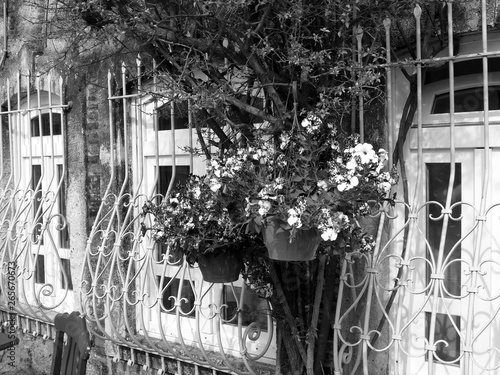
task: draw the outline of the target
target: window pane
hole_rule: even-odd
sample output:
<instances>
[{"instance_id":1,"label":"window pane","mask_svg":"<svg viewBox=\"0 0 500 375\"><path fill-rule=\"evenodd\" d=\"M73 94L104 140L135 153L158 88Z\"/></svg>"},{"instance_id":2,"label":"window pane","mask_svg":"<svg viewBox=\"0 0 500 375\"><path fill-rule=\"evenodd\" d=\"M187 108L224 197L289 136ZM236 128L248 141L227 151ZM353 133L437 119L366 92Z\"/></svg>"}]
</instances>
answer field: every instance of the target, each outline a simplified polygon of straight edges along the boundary
<instances>
[{"instance_id":1,"label":"window pane","mask_svg":"<svg viewBox=\"0 0 500 375\"><path fill-rule=\"evenodd\" d=\"M42 200L42 191L43 187L41 181L41 176L42 172L41 165L32 165L32 180L31 187L34 193L33 200L33 220L34 218L33 242L40 241L43 245L43 236L41 236L41 228L43 223Z\"/></svg>"},{"instance_id":2,"label":"window pane","mask_svg":"<svg viewBox=\"0 0 500 375\"><path fill-rule=\"evenodd\" d=\"M58 206L60 216L61 215L66 219L67 210L66 209L66 187L64 178L63 173L63 165L57 164L57 172L58 184L62 179L62 182L58 197L57 196L58 202ZM67 225L59 232L60 246L62 248L70 248L68 228Z\"/></svg>"},{"instance_id":3,"label":"window pane","mask_svg":"<svg viewBox=\"0 0 500 375\"><path fill-rule=\"evenodd\" d=\"M165 195L168 189L168 187L172 178L172 165L166 166L159 166L159 174L157 190L158 194ZM176 172L175 179L174 188L185 185L190 173L190 166L176 166Z\"/></svg>"},{"instance_id":4,"label":"window pane","mask_svg":"<svg viewBox=\"0 0 500 375\"><path fill-rule=\"evenodd\" d=\"M163 196L165 195L168 189L172 176L172 166L160 166L158 179L157 192ZM190 169L189 166L176 166L176 175L175 177L176 183L173 188L185 185L190 173ZM157 260L162 262L163 254L167 253L167 244L157 244ZM182 258L182 254L178 250L177 252L171 251L169 261L171 263L176 263ZM157 201L160 203L160 200Z\"/></svg>"},{"instance_id":5,"label":"window pane","mask_svg":"<svg viewBox=\"0 0 500 375\"><path fill-rule=\"evenodd\" d=\"M243 326L247 326L253 323L257 323L262 330L267 330L267 318L270 313L269 307L266 300L260 297L251 290L247 288L245 291L245 298L241 307L242 321ZM241 294L241 287L231 287L224 284L223 291L223 305L228 306L222 309L222 317L226 323L237 325L238 323L237 309Z\"/></svg>"},{"instance_id":6,"label":"window pane","mask_svg":"<svg viewBox=\"0 0 500 375\"><path fill-rule=\"evenodd\" d=\"M36 258L35 271L35 282L38 283L44 284L45 282L45 264L44 255L39 254Z\"/></svg>"},{"instance_id":7,"label":"window pane","mask_svg":"<svg viewBox=\"0 0 500 375\"><path fill-rule=\"evenodd\" d=\"M175 122L175 129L189 129L188 104L186 100L182 102L177 102L174 104ZM171 115L171 103L165 105L158 109L158 130L162 131L165 130L172 130Z\"/></svg>"},{"instance_id":8,"label":"window pane","mask_svg":"<svg viewBox=\"0 0 500 375\"><path fill-rule=\"evenodd\" d=\"M443 361L452 361L457 359L460 355L460 337L458 334L457 329L460 331L460 320L458 316L452 316L453 324L448 315L437 313L435 318L434 343L440 340L444 341L437 344L436 347L436 356ZM431 313L426 312L426 337L428 341L430 337ZM456 328L454 327L453 323L455 324Z\"/></svg>"},{"instance_id":9,"label":"window pane","mask_svg":"<svg viewBox=\"0 0 500 375\"><path fill-rule=\"evenodd\" d=\"M169 253L168 251L169 245L162 243L157 243L157 249L158 247L157 256L157 261L159 262L163 261L164 254L168 254L168 259L167 257L168 264L177 265L181 265L181 261L183 260L183 254L181 250L179 249L171 248Z\"/></svg>"},{"instance_id":10,"label":"window pane","mask_svg":"<svg viewBox=\"0 0 500 375\"><path fill-rule=\"evenodd\" d=\"M71 273L70 260L68 259L61 259L62 265L63 270L61 272L61 288L71 290L73 290L72 277ZM63 271L66 275L68 284L66 288L66 286L63 274Z\"/></svg>"},{"instance_id":11,"label":"window pane","mask_svg":"<svg viewBox=\"0 0 500 375\"><path fill-rule=\"evenodd\" d=\"M428 183L428 189L427 200L439 202L444 206L446 201L448 186L450 175L450 163L427 163ZM427 238L432 251L435 263L437 261L444 217L436 221L429 218L431 217L436 218L441 216L441 207L436 204L432 204L428 206L427 232ZM461 275L461 269L460 262L453 262L446 270L444 276L444 285L447 291L454 295L460 295ZM452 248L461 238L461 221L449 220L444 248L444 255L443 260L449 253ZM452 195L451 204L461 201L461 164L456 164L456 169L455 178ZM453 210L452 215L456 219L461 216L461 205L457 205ZM448 262L461 257L461 250L459 246L453 253ZM429 267L427 270L427 281L429 282L431 272L439 272L439 270L432 271ZM430 260L428 253L427 258Z\"/></svg>"},{"instance_id":12,"label":"window pane","mask_svg":"<svg viewBox=\"0 0 500 375\"><path fill-rule=\"evenodd\" d=\"M31 121L31 133L33 137L40 136L40 130L42 131L42 135L46 136L50 135L50 127L51 113L45 113L41 115L42 120L41 129L40 128L39 116L34 117ZM52 113L52 130L53 128L52 135L61 135L61 114L57 113Z\"/></svg>"},{"instance_id":13,"label":"window pane","mask_svg":"<svg viewBox=\"0 0 500 375\"><path fill-rule=\"evenodd\" d=\"M458 113L463 112L482 111L484 110L483 87L477 87L455 91L454 95L455 107L455 112ZM432 114L450 113L450 93L444 93L435 97L431 113ZM500 86L492 86L488 88L489 98L489 110L496 110L500 109Z\"/></svg>"},{"instance_id":14,"label":"window pane","mask_svg":"<svg viewBox=\"0 0 500 375\"><path fill-rule=\"evenodd\" d=\"M162 294L162 307L168 311L161 310L171 314L176 314L175 305L177 298L180 285L180 280L176 278L171 278L165 277L161 288ZM195 313L194 309L195 296L189 280L183 280L181 292L181 297L182 299L180 309L185 314L184 316L194 317ZM160 282L162 278L158 277L158 285Z\"/></svg>"}]
</instances>

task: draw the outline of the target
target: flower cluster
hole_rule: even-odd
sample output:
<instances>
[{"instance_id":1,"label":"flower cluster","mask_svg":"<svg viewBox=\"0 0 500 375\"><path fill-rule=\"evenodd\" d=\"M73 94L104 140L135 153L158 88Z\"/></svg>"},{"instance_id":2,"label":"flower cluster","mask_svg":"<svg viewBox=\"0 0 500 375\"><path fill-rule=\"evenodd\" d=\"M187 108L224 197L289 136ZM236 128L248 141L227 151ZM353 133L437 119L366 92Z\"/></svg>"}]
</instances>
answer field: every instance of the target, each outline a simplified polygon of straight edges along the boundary
<instances>
[{"instance_id":1,"label":"flower cluster","mask_svg":"<svg viewBox=\"0 0 500 375\"><path fill-rule=\"evenodd\" d=\"M239 230L233 216L234 212L226 199L222 199L211 190L209 182L203 177L192 175L188 180L183 188L167 197L159 204L149 201L143 206L143 217L153 216L153 223L148 224L143 223L144 228L151 231L153 239L157 242L175 246L181 248L186 254L190 262L196 261L197 254L213 251L218 248L224 248L241 241L245 235Z\"/></svg>"},{"instance_id":2,"label":"flower cluster","mask_svg":"<svg viewBox=\"0 0 500 375\"><path fill-rule=\"evenodd\" d=\"M283 228L290 230L292 241L297 231L316 228L324 241L337 241L339 236L347 238L357 225L356 217L370 212L370 201L377 202L384 198L396 181L394 175L383 170L387 159L387 152L381 148L377 153L371 144L359 142L356 137L341 137L332 124L323 124L317 116L309 115L302 122L301 126L280 134L278 138L265 142L261 136L258 142L231 151L223 158L213 160L209 169L210 188L214 191L224 189L234 195L239 194L240 200L247 204L244 210L245 216L240 219L251 230L259 231L270 220L278 220Z\"/></svg>"},{"instance_id":3,"label":"flower cluster","mask_svg":"<svg viewBox=\"0 0 500 375\"><path fill-rule=\"evenodd\" d=\"M391 175L387 172L382 172L387 158L387 151L381 149L376 153L371 144L365 143L359 143L353 147L344 150L343 154L328 163L329 181L319 181L318 186L324 189L328 189L332 185L337 187L340 192L352 189L365 182L371 182L375 181L379 182L374 186L380 194L388 193L395 181Z\"/></svg>"},{"instance_id":4,"label":"flower cluster","mask_svg":"<svg viewBox=\"0 0 500 375\"><path fill-rule=\"evenodd\" d=\"M358 217L369 213L376 204L386 197L395 181L395 176L384 170L388 153L382 149L376 152L371 144L359 142L358 138L340 135L334 126L323 123L316 115L308 115L300 125L273 137L260 136L252 143L248 142L242 147L229 150L221 157L210 159L205 176L191 176L184 187L166 198L159 205L148 201L144 206L145 217L151 214L154 220L143 227L152 231L153 239L183 249L191 262L195 261L198 254L236 245L241 252L260 251L263 245L259 232L270 222L278 223L282 229L290 232L290 241L294 240L299 231L314 229L325 244L324 248L347 251L355 246L369 249L371 241L365 239L358 223Z\"/></svg>"}]
</instances>

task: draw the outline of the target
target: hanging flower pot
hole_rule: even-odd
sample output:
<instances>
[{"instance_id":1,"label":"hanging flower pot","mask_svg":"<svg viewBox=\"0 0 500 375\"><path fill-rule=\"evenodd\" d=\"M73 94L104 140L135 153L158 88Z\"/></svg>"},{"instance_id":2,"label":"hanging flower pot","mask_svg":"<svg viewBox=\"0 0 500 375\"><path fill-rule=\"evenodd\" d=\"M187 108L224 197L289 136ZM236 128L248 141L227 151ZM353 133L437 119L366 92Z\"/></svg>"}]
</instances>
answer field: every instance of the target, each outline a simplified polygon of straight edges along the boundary
<instances>
[{"instance_id":1,"label":"hanging flower pot","mask_svg":"<svg viewBox=\"0 0 500 375\"><path fill-rule=\"evenodd\" d=\"M314 228L307 230L298 230L294 239L290 243L290 231L281 227L275 220L268 222L263 233L265 246L268 250L269 258L282 261L308 261L314 259L316 254L316 251L321 241L318 231Z\"/></svg>"},{"instance_id":2,"label":"hanging flower pot","mask_svg":"<svg viewBox=\"0 0 500 375\"><path fill-rule=\"evenodd\" d=\"M236 250L237 251L231 250L226 251L222 250L218 250L198 255L197 259L200 270L205 281L215 283L224 283L237 281L243 266L242 254Z\"/></svg>"}]
</instances>

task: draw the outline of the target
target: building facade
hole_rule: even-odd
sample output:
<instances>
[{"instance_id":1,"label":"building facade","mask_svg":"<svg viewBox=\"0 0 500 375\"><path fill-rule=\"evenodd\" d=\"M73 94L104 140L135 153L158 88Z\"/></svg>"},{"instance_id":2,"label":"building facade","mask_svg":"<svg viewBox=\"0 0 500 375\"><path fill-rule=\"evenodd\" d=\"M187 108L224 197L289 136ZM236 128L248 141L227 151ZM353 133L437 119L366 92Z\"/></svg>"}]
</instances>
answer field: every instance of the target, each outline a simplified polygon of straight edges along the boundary
<instances>
[{"instance_id":1,"label":"building facade","mask_svg":"<svg viewBox=\"0 0 500 375\"><path fill-rule=\"evenodd\" d=\"M67 59L66 64L52 64L64 40L50 38L49 8L23 2L5 1L3 24L4 45L0 71L2 116L0 190L0 254L2 258L0 305L3 330L14 330L24 344L15 348L15 367L42 374L48 371L54 333L52 324L55 313L77 310L85 315L94 343L87 373L267 374L275 371L278 346L270 304L245 287L242 277L235 283L215 284L204 282L197 266L191 266L172 249L155 243L142 233L142 207L148 199L159 202L191 173L203 174L207 162L191 152L197 141L190 103L166 89L151 60L139 57L123 62L119 54L104 58L80 51L84 67L75 75ZM417 6L411 28L415 27L416 57L389 55L385 64L387 89L387 141L390 151L402 146L397 155L401 178L394 199L389 199L375 218L380 224L374 253L348 253L343 262L331 350L333 374L400 374L500 374L499 342L500 292L496 286L500 267L500 250L497 236L500 175L497 171L500 92L499 76L500 36L496 30L497 3L487 0L467 3L439 3L446 20L448 46L432 57L421 57L421 8ZM405 132L402 128L411 94L415 95L415 111ZM386 50L391 51L400 42L390 42L395 28L386 20ZM1 371L10 367L4 352Z\"/></svg>"}]
</instances>

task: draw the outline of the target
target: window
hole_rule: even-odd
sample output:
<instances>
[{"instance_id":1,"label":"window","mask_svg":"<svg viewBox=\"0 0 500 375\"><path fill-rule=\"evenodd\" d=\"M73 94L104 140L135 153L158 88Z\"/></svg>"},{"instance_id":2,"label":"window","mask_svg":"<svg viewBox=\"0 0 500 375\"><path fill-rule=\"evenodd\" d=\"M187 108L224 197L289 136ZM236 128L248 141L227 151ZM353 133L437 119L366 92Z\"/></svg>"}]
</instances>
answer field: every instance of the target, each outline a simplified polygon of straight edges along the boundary
<instances>
[{"instance_id":1,"label":"window","mask_svg":"<svg viewBox=\"0 0 500 375\"><path fill-rule=\"evenodd\" d=\"M66 259L64 258L62 259L61 260L62 264L61 277L60 275L61 281L61 288L64 289L73 290L72 278L70 264L70 259ZM66 275L67 282L66 286L64 275Z\"/></svg>"},{"instance_id":2,"label":"window","mask_svg":"<svg viewBox=\"0 0 500 375\"><path fill-rule=\"evenodd\" d=\"M33 232L33 242L37 243L39 240L42 245L43 243L43 237L41 233L43 223L42 208L43 191L42 180L42 170L41 165L32 165L31 187L33 194L33 221L34 225Z\"/></svg>"},{"instance_id":3,"label":"window","mask_svg":"<svg viewBox=\"0 0 500 375\"><path fill-rule=\"evenodd\" d=\"M443 218L439 219L442 214L442 209L441 205L445 205L448 189L451 168L449 163L427 163L428 183L428 202L438 202L429 205L427 218L427 236L432 252L432 260L429 253L426 258L432 263L436 264L440 245L443 225ZM455 296L460 295L461 281L461 262L452 262L461 258L460 248L456 247L451 255L450 252L454 246L458 244L462 236L461 221L449 220L447 229L444 253L444 257L450 257L444 274L444 286L447 292ZM455 167L455 177L451 205L461 201L461 164L457 163ZM457 218L461 217L461 205L456 205L451 214L453 218ZM427 280L429 281L433 271L427 266Z\"/></svg>"},{"instance_id":4,"label":"window","mask_svg":"<svg viewBox=\"0 0 500 375\"><path fill-rule=\"evenodd\" d=\"M484 110L483 87L475 87L455 91L454 96L455 112L458 113L480 111ZM431 114L441 114L450 112L450 92L438 95L437 94L434 100L431 112ZM500 86L492 86L488 88L489 110L500 110Z\"/></svg>"},{"instance_id":5,"label":"window","mask_svg":"<svg viewBox=\"0 0 500 375\"><path fill-rule=\"evenodd\" d=\"M458 333L460 330L460 318L452 314L451 319L447 314L437 313L435 319L434 337L433 342L437 342L435 354L441 361L450 362L456 360L460 355L460 337ZM430 335L431 317L431 313L426 312L425 327L426 333L426 337L429 341ZM459 365L458 361L455 365Z\"/></svg>"},{"instance_id":6,"label":"window","mask_svg":"<svg viewBox=\"0 0 500 375\"><path fill-rule=\"evenodd\" d=\"M157 192L163 196L167 193L170 182L172 178L173 167L169 165L169 166L159 166L159 172L157 188ZM168 246L165 244L157 244L157 260L161 262L165 254L168 254L168 262L171 264L179 264L182 259L183 255L178 249L171 249L168 252ZM174 185L174 189L185 184L190 172L189 166L175 166L175 181L178 182Z\"/></svg>"},{"instance_id":7,"label":"window","mask_svg":"<svg viewBox=\"0 0 500 375\"><path fill-rule=\"evenodd\" d=\"M41 116L41 125L40 122L40 116L37 116L31 119L31 135L34 137L39 137L41 132L42 136L47 136L51 135L51 122L52 124L52 135L61 135L61 115L58 113L43 113Z\"/></svg>"},{"instance_id":8,"label":"window","mask_svg":"<svg viewBox=\"0 0 500 375\"><path fill-rule=\"evenodd\" d=\"M245 289L245 296L241 307L242 323L243 326L247 326L253 323L258 325L262 330L267 330L267 321L270 311L267 303L265 299L261 298L250 289ZM240 287L224 285L222 296L223 300L221 305L225 307L222 310L222 317L225 323L236 325L238 324L238 305L239 305L242 288Z\"/></svg>"},{"instance_id":9,"label":"window","mask_svg":"<svg viewBox=\"0 0 500 375\"><path fill-rule=\"evenodd\" d=\"M167 193L168 187L172 178L172 172L173 170L171 165L165 166L159 166L158 189L158 193L164 195ZM173 188L185 185L190 173L190 167L181 165L175 167L175 182Z\"/></svg>"},{"instance_id":10,"label":"window","mask_svg":"<svg viewBox=\"0 0 500 375\"><path fill-rule=\"evenodd\" d=\"M175 129L189 129L188 101L183 101L181 102L174 102L174 113ZM171 103L164 105L158 109L158 130L163 131L172 129Z\"/></svg>"},{"instance_id":11,"label":"window","mask_svg":"<svg viewBox=\"0 0 500 375\"><path fill-rule=\"evenodd\" d=\"M11 239L15 242L11 247L15 249L19 267L30 273L32 277L19 279L19 302L35 306L41 305L59 310L67 310L73 303L73 295L67 292L73 289L69 256L69 227L65 226L67 210L66 203L65 159L64 128L63 105L58 95L39 90L29 97L25 97L3 116L6 121L5 125L11 138L12 177L19 195L26 199L12 198L10 203L11 211L9 215L20 223L16 228L17 236ZM51 288L43 287L50 284Z\"/></svg>"},{"instance_id":12,"label":"window","mask_svg":"<svg viewBox=\"0 0 500 375\"><path fill-rule=\"evenodd\" d=\"M45 256L40 254L36 256L35 263L35 283L44 284L45 282Z\"/></svg>"},{"instance_id":13,"label":"window","mask_svg":"<svg viewBox=\"0 0 500 375\"><path fill-rule=\"evenodd\" d=\"M59 214L64 218L66 218L66 190L65 177L63 173L64 169L62 164L56 164L57 172L57 181L61 184L59 193L57 197L58 202ZM69 248L70 246L69 233L67 223L63 223L61 218L59 218L59 225L66 224L63 229L59 231L59 235L60 247L65 248Z\"/></svg>"},{"instance_id":14,"label":"window","mask_svg":"<svg viewBox=\"0 0 500 375\"><path fill-rule=\"evenodd\" d=\"M195 313L194 305L195 297L193 289L189 280L183 280L181 285L180 280L177 278L164 277L161 289L162 300L162 311L171 314L176 314L176 300L180 299L180 309L183 316L195 317ZM158 276L158 285L162 279ZM179 296L179 288L181 289Z\"/></svg>"}]
</instances>

